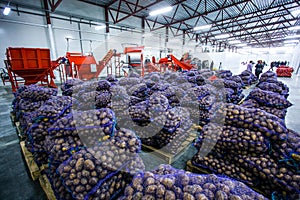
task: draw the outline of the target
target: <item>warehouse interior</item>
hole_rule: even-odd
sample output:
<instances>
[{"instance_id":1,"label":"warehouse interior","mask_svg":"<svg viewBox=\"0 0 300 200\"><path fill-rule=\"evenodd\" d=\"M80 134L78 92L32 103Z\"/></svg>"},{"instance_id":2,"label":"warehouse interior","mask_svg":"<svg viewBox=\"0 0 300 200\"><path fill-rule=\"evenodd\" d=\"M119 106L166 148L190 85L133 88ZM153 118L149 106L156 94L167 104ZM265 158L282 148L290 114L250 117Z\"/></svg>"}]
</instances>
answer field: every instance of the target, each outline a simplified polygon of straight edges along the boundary
<instances>
[{"instance_id":1,"label":"warehouse interior","mask_svg":"<svg viewBox=\"0 0 300 200\"><path fill-rule=\"evenodd\" d=\"M1 122L0 142L1 174L0 199L49 199L57 200L80 199L253 199L292 200L300 198L300 123L297 117L300 112L300 82L299 78L300 58L300 2L293 0L154 0L26 0L0 0L0 75ZM130 154L113 155L121 150Z\"/></svg>"}]
</instances>

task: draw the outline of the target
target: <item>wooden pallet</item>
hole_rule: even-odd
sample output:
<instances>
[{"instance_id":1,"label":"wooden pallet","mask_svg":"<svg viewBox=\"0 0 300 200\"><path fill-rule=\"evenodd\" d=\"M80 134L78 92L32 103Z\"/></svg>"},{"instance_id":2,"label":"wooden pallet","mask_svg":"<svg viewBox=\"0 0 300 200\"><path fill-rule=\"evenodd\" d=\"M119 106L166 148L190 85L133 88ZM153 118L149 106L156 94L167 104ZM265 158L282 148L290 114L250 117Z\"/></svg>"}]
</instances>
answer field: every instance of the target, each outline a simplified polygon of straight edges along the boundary
<instances>
[{"instance_id":1,"label":"wooden pallet","mask_svg":"<svg viewBox=\"0 0 300 200\"><path fill-rule=\"evenodd\" d=\"M179 149L177 154L175 154L175 155L153 147L142 144L142 150L146 152L152 152L150 153L166 161L166 163L171 164L184 154L187 149L187 148L194 140L197 136L198 135L194 132L191 132L188 138L184 141Z\"/></svg>"},{"instance_id":2,"label":"wooden pallet","mask_svg":"<svg viewBox=\"0 0 300 200\"><path fill-rule=\"evenodd\" d=\"M40 176L39 177L39 182L46 195L48 200L56 200L56 197L52 188L49 180L47 176L45 174Z\"/></svg>"},{"instance_id":3,"label":"wooden pallet","mask_svg":"<svg viewBox=\"0 0 300 200\"><path fill-rule=\"evenodd\" d=\"M13 125L14 126L15 126L16 118L15 114L12 112L10 112L10 118Z\"/></svg>"},{"instance_id":4,"label":"wooden pallet","mask_svg":"<svg viewBox=\"0 0 300 200\"><path fill-rule=\"evenodd\" d=\"M28 150L25 146L25 141L21 141L20 143L21 149L25 159L27 167L28 167L30 175L31 175L32 180L37 180L41 174L41 170L35 162L32 153L28 151Z\"/></svg>"},{"instance_id":5,"label":"wooden pallet","mask_svg":"<svg viewBox=\"0 0 300 200\"><path fill-rule=\"evenodd\" d=\"M15 122L16 131L20 141L26 140L25 139L25 137L22 131L20 124L20 122Z\"/></svg>"},{"instance_id":6,"label":"wooden pallet","mask_svg":"<svg viewBox=\"0 0 300 200\"><path fill-rule=\"evenodd\" d=\"M189 160L188 162L187 160L186 166L186 170L192 172L192 173L203 174L211 174L211 171L207 169L199 167L193 165L191 160Z\"/></svg>"}]
</instances>

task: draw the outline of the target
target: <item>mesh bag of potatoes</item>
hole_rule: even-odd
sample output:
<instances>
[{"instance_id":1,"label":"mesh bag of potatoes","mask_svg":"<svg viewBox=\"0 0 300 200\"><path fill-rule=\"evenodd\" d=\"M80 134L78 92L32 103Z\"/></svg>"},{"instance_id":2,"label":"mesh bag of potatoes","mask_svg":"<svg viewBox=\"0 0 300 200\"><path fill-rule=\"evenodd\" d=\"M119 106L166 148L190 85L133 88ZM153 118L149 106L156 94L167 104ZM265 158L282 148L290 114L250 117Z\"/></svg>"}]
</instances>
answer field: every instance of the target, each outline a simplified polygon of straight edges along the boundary
<instances>
[{"instance_id":1,"label":"mesh bag of potatoes","mask_svg":"<svg viewBox=\"0 0 300 200\"><path fill-rule=\"evenodd\" d=\"M85 82L81 80L76 78L72 78L74 79L68 79L64 84L63 83L61 87L62 93L62 95L67 96L71 96L72 94L72 90L68 90L71 88L76 85L79 85L84 83Z\"/></svg>"},{"instance_id":2,"label":"mesh bag of potatoes","mask_svg":"<svg viewBox=\"0 0 300 200\"><path fill-rule=\"evenodd\" d=\"M160 168L152 172L148 171L137 174L133 179L131 184L125 188L124 195L119 198L120 200L139 199L167 199L171 200L180 199L250 199L266 199L265 197L255 192L242 183L231 179L214 175L201 175L189 173L182 170L172 169L167 165L158 167Z\"/></svg>"},{"instance_id":3,"label":"mesh bag of potatoes","mask_svg":"<svg viewBox=\"0 0 300 200\"><path fill-rule=\"evenodd\" d=\"M232 76L232 72L229 70L218 70L216 71L215 72L217 77L220 78L224 78L231 77Z\"/></svg>"},{"instance_id":4,"label":"mesh bag of potatoes","mask_svg":"<svg viewBox=\"0 0 300 200\"><path fill-rule=\"evenodd\" d=\"M74 199L115 199L131 180L133 175L139 171L144 170L144 164L137 154L140 150L140 142L139 140L132 131L125 129L119 129L110 139L103 142L99 145L89 148L80 150L58 167L57 171L60 175L65 186L71 194Z\"/></svg>"},{"instance_id":5,"label":"mesh bag of potatoes","mask_svg":"<svg viewBox=\"0 0 300 200\"><path fill-rule=\"evenodd\" d=\"M251 72L247 70L244 71L239 75L241 78L244 84L244 86L248 86L253 84L258 80L256 76Z\"/></svg>"},{"instance_id":6,"label":"mesh bag of potatoes","mask_svg":"<svg viewBox=\"0 0 300 200\"><path fill-rule=\"evenodd\" d=\"M84 145L81 141L79 137L75 136L71 136L52 138L51 136L47 136L46 141L46 149L48 156L48 166L55 169L63 162L66 160L73 154L80 150Z\"/></svg>"},{"instance_id":7,"label":"mesh bag of potatoes","mask_svg":"<svg viewBox=\"0 0 300 200\"><path fill-rule=\"evenodd\" d=\"M67 113L70 113L73 105L76 101L74 98L66 96L54 96L45 101L45 103L36 111L35 115L36 115L32 120L32 121L37 122L41 121L41 120L46 122L49 121L53 122L57 120L60 117Z\"/></svg>"},{"instance_id":8,"label":"mesh bag of potatoes","mask_svg":"<svg viewBox=\"0 0 300 200\"><path fill-rule=\"evenodd\" d=\"M292 106L292 103L287 100L286 98L281 95L270 91L262 90L258 88L254 88L256 89L252 90L247 98L248 99L253 99L257 101L260 105L277 108L280 109L284 109L289 107Z\"/></svg>"},{"instance_id":9,"label":"mesh bag of potatoes","mask_svg":"<svg viewBox=\"0 0 300 200\"><path fill-rule=\"evenodd\" d=\"M33 153L35 160L39 165L47 163L47 153L45 147L45 137L49 134L47 130L60 118L68 114L71 110L72 102L72 98L63 96L54 96L47 100L36 112L32 113L30 126L27 130L25 134L26 138L26 146L31 153Z\"/></svg>"},{"instance_id":10,"label":"mesh bag of potatoes","mask_svg":"<svg viewBox=\"0 0 300 200\"><path fill-rule=\"evenodd\" d=\"M273 144L272 149L270 155L278 162L283 166L284 166L298 173L300 168L300 134L292 130L288 129L288 137L286 141L284 143L280 144Z\"/></svg>"},{"instance_id":11,"label":"mesh bag of potatoes","mask_svg":"<svg viewBox=\"0 0 300 200\"><path fill-rule=\"evenodd\" d=\"M258 108L267 112L274 115L283 120L284 120L287 113L287 109L281 109L264 105L260 105L255 99L249 99L245 101L240 105L246 108Z\"/></svg>"},{"instance_id":12,"label":"mesh bag of potatoes","mask_svg":"<svg viewBox=\"0 0 300 200\"><path fill-rule=\"evenodd\" d=\"M91 146L95 145L100 142L108 136L114 135L116 121L114 113L111 109L105 108L100 108L102 109L83 111L74 111L66 116L59 119L48 129L48 133L53 137L74 136L79 136L82 142L87 146Z\"/></svg>"},{"instance_id":13,"label":"mesh bag of potatoes","mask_svg":"<svg viewBox=\"0 0 300 200\"><path fill-rule=\"evenodd\" d=\"M215 120L220 121L224 120L224 124L242 128L246 128L250 129L254 131L259 131L265 134L265 137L270 138L270 140L281 142L287 139L287 129L285 125L284 121L273 115L262 110L254 108L252 109L246 108L238 105L230 104L223 104L221 103L219 107L216 111L213 116Z\"/></svg>"},{"instance_id":14,"label":"mesh bag of potatoes","mask_svg":"<svg viewBox=\"0 0 300 200\"><path fill-rule=\"evenodd\" d=\"M253 175L259 177L260 183L257 187L269 196L271 196L274 191L279 194L286 194L287 199L298 199L300 192L299 183L300 179L299 172L298 173L290 169L283 166L268 155L262 155L257 157L253 157L245 155L239 157L244 161L240 163L246 167Z\"/></svg>"},{"instance_id":15,"label":"mesh bag of potatoes","mask_svg":"<svg viewBox=\"0 0 300 200\"><path fill-rule=\"evenodd\" d=\"M46 88L36 85L31 85L29 86L24 86L20 87L14 95L15 95L15 97L12 103L12 106L13 112L16 116L16 120L19 120L20 113L30 111L34 111L40 107L43 103L44 102L50 98L57 95L58 91L56 90L58 89Z\"/></svg>"},{"instance_id":16,"label":"mesh bag of potatoes","mask_svg":"<svg viewBox=\"0 0 300 200\"><path fill-rule=\"evenodd\" d=\"M140 83L136 85L134 85L131 87L127 89L127 91L129 95L137 97L142 99L146 99L148 97L148 93L149 89L145 83Z\"/></svg>"},{"instance_id":17,"label":"mesh bag of potatoes","mask_svg":"<svg viewBox=\"0 0 300 200\"><path fill-rule=\"evenodd\" d=\"M256 87L257 87L263 90L269 91L282 95L282 87L279 86L275 83L264 82L260 82Z\"/></svg>"},{"instance_id":18,"label":"mesh bag of potatoes","mask_svg":"<svg viewBox=\"0 0 300 200\"><path fill-rule=\"evenodd\" d=\"M103 108L111 108L112 95L111 92L107 91L101 91L95 98L95 107L96 109Z\"/></svg>"},{"instance_id":19,"label":"mesh bag of potatoes","mask_svg":"<svg viewBox=\"0 0 300 200\"><path fill-rule=\"evenodd\" d=\"M56 96L58 92L58 90L53 88L48 88L36 85L30 85L28 86L24 86L19 90L18 91L15 96L19 99L24 99L32 101L43 101L47 100L53 96Z\"/></svg>"},{"instance_id":20,"label":"mesh bag of potatoes","mask_svg":"<svg viewBox=\"0 0 300 200\"><path fill-rule=\"evenodd\" d=\"M209 152L212 148L216 151L220 153L224 152L237 154L244 155L257 155L263 153L268 152L269 148L269 141L267 137L265 137L264 133L257 131L253 131L249 129L245 128L241 128L227 125L224 126L219 124L213 123L209 123L203 127L199 135L197 140L194 145L194 146L204 152Z\"/></svg>"},{"instance_id":21,"label":"mesh bag of potatoes","mask_svg":"<svg viewBox=\"0 0 300 200\"><path fill-rule=\"evenodd\" d=\"M111 86L113 85L108 81L106 80L101 80L99 81L98 81L96 89L96 91L102 91L100 92L105 91L109 91Z\"/></svg>"},{"instance_id":22,"label":"mesh bag of potatoes","mask_svg":"<svg viewBox=\"0 0 300 200\"><path fill-rule=\"evenodd\" d=\"M199 152L193 156L192 161L193 165L198 167L202 170L207 173L212 173L233 178L246 184L251 187L255 188L260 181L259 179L252 174L238 162L238 156L231 157L230 154L221 153L217 153L219 152L212 150L214 151L208 152L210 153L204 152Z\"/></svg>"},{"instance_id":23,"label":"mesh bag of potatoes","mask_svg":"<svg viewBox=\"0 0 300 200\"><path fill-rule=\"evenodd\" d=\"M225 175L229 177L234 178L246 184L251 187L256 189L260 191L268 197L272 196L274 192L278 194L286 194L287 199L294 199L299 193L299 174L283 165L270 157L268 154L253 156L236 154L233 156L228 156L233 154L229 152L225 153L220 153L212 151L204 156L199 152L193 157L192 161L193 165L209 171L210 172L221 175Z\"/></svg>"},{"instance_id":24,"label":"mesh bag of potatoes","mask_svg":"<svg viewBox=\"0 0 300 200\"><path fill-rule=\"evenodd\" d=\"M83 89L79 91L71 96L77 100L73 107L74 110L88 110L95 109L96 99L100 92L96 91L92 91L86 92L85 89Z\"/></svg>"}]
</instances>

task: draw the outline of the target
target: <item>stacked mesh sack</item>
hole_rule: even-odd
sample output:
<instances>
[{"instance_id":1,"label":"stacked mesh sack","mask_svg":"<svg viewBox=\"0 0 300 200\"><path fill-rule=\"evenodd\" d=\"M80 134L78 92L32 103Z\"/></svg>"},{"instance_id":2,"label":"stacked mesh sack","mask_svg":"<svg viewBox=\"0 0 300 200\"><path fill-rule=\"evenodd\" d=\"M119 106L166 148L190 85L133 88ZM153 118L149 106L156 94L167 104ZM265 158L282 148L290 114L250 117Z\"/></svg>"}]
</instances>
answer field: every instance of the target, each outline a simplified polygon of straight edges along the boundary
<instances>
[{"instance_id":1,"label":"stacked mesh sack","mask_svg":"<svg viewBox=\"0 0 300 200\"><path fill-rule=\"evenodd\" d=\"M289 93L289 88L282 82L277 80L277 76L273 71L268 71L263 73L256 88L252 91L251 91L246 100L243 104L243 106L248 107L252 107L259 108L277 116L282 119L285 119L286 114L289 107L293 104L287 100Z\"/></svg>"},{"instance_id":2,"label":"stacked mesh sack","mask_svg":"<svg viewBox=\"0 0 300 200\"><path fill-rule=\"evenodd\" d=\"M293 104L289 101L283 96L274 92L258 89L260 88L255 88L255 89L251 91L246 99L247 100L243 102L242 106L249 108L259 108L280 118L284 120L287 112L287 108L289 108Z\"/></svg>"},{"instance_id":3,"label":"stacked mesh sack","mask_svg":"<svg viewBox=\"0 0 300 200\"><path fill-rule=\"evenodd\" d=\"M185 78L189 83L200 86L203 85L207 84L205 82L205 77L201 75L199 71L195 70L192 70L185 73Z\"/></svg>"},{"instance_id":4,"label":"stacked mesh sack","mask_svg":"<svg viewBox=\"0 0 300 200\"><path fill-rule=\"evenodd\" d=\"M14 93L15 97L12 103L12 111L16 117L16 121L20 121L22 132L25 132L28 127L27 126L30 122L30 114L40 108L44 103L47 100L53 96L56 96L58 92L57 89L50 88L46 88L41 86L35 85L30 85L28 86L23 86L19 88L18 89L16 93Z\"/></svg>"},{"instance_id":5,"label":"stacked mesh sack","mask_svg":"<svg viewBox=\"0 0 300 200\"><path fill-rule=\"evenodd\" d=\"M191 127L191 123L189 119L188 113L182 110L180 103L180 99L184 96L184 90L174 84L173 83L181 78L181 83L189 84L188 88L196 84L188 83L186 74L172 73L167 73L163 75L159 73L149 73L143 78L131 77L120 79L117 85L111 86L111 92L113 93L111 103L112 108L117 114L117 128L128 128L134 130L141 139L142 143L146 145L161 149L163 148L170 153L175 153L178 151L178 147L184 142L189 135L186 131ZM194 78L195 72L189 76Z\"/></svg>"},{"instance_id":6,"label":"stacked mesh sack","mask_svg":"<svg viewBox=\"0 0 300 200\"><path fill-rule=\"evenodd\" d=\"M143 199L153 200L158 199L166 199L170 200L181 199L208 199L227 199L260 200L266 199L265 197L252 190L242 183L229 178L224 177L211 174L212 175L205 175L195 174L173 168L169 165L160 165L158 168L152 171L147 171L136 174L133 179L131 184L125 188L125 192L118 200Z\"/></svg>"},{"instance_id":7,"label":"stacked mesh sack","mask_svg":"<svg viewBox=\"0 0 300 200\"><path fill-rule=\"evenodd\" d=\"M275 73L271 71L266 71L268 72L263 73L260 78L259 80L259 84L256 86L263 90L266 90L274 92L279 94L285 97L286 98L288 98L289 94L289 90L288 86L281 81L278 80L277 77L276 73Z\"/></svg>"},{"instance_id":8,"label":"stacked mesh sack","mask_svg":"<svg viewBox=\"0 0 300 200\"><path fill-rule=\"evenodd\" d=\"M239 75L233 75L235 76L231 76L224 78L224 85L226 92L226 97L227 103L231 103L238 104L243 98L244 100L245 95L243 94L243 90L244 84L242 80Z\"/></svg>"},{"instance_id":9,"label":"stacked mesh sack","mask_svg":"<svg viewBox=\"0 0 300 200\"><path fill-rule=\"evenodd\" d=\"M231 71L229 70L218 70L215 72L217 77L220 78L224 79L229 78L233 75Z\"/></svg>"},{"instance_id":10,"label":"stacked mesh sack","mask_svg":"<svg viewBox=\"0 0 300 200\"><path fill-rule=\"evenodd\" d=\"M25 138L26 143L25 144L28 150L33 154L35 162L39 165L48 164L48 157L47 152L45 148L46 146L45 144L46 138L50 133L46 130L50 127L58 120L62 117L68 114L72 111L73 98L68 96L53 96L46 101L41 107L30 115L31 121L30 125L25 133L26 139Z\"/></svg>"},{"instance_id":11,"label":"stacked mesh sack","mask_svg":"<svg viewBox=\"0 0 300 200\"><path fill-rule=\"evenodd\" d=\"M223 81L221 80L215 80L217 81L208 82L206 85L193 87L186 90L186 94L183 96L181 106L185 108L189 111L190 115L190 117L195 124L202 126L210 122L211 114L212 114L211 110L214 104L218 102L224 102L226 101L225 97L225 93Z\"/></svg>"},{"instance_id":12,"label":"stacked mesh sack","mask_svg":"<svg viewBox=\"0 0 300 200\"><path fill-rule=\"evenodd\" d=\"M239 75L241 78L244 84L244 86L249 86L257 82L258 80L258 78L251 72L247 70L244 71Z\"/></svg>"},{"instance_id":13,"label":"stacked mesh sack","mask_svg":"<svg viewBox=\"0 0 300 200\"><path fill-rule=\"evenodd\" d=\"M115 131L115 117L113 112L107 108L98 109L85 111L73 111L67 115L63 116L54 123L47 131L49 134L46 138L45 147L48 157L48 166L46 174L49 179L53 189L56 195L57 199L73 199L68 190L63 184L63 182L60 177L56 172L58 166L68 159L77 152L96 145L114 135Z\"/></svg>"},{"instance_id":14,"label":"stacked mesh sack","mask_svg":"<svg viewBox=\"0 0 300 200\"><path fill-rule=\"evenodd\" d=\"M67 190L71 198L76 199L116 199L122 194L125 187L130 184L133 177L137 172L144 170L144 165L138 154L140 150L141 146L140 140L136 136L134 132L126 129L120 129L115 132L115 134L108 139L95 146L79 150L66 160L60 164L56 171L58 176L60 176L63 187Z\"/></svg>"},{"instance_id":15,"label":"stacked mesh sack","mask_svg":"<svg viewBox=\"0 0 300 200\"><path fill-rule=\"evenodd\" d=\"M299 191L299 161L295 165L296 160L291 161L292 156L288 157L292 152L299 151L299 144L293 146L291 141L288 140L290 132L285 126L284 121L273 115L259 109L251 109L232 104L222 104L215 113L213 122L204 126L195 145L198 149L198 153L193 157L192 161L193 165L206 169L214 173L231 177L259 190L269 198L277 198L294 199L298 197ZM288 146L284 152L280 149L284 146ZM293 162L293 166L288 165ZM293 141L298 138L294 137Z\"/></svg>"},{"instance_id":16,"label":"stacked mesh sack","mask_svg":"<svg viewBox=\"0 0 300 200\"><path fill-rule=\"evenodd\" d=\"M62 94L63 95L68 96L72 96L73 92L75 88L72 88L73 86L80 85L84 83L82 80L74 78L75 79L69 79L61 86Z\"/></svg>"}]
</instances>

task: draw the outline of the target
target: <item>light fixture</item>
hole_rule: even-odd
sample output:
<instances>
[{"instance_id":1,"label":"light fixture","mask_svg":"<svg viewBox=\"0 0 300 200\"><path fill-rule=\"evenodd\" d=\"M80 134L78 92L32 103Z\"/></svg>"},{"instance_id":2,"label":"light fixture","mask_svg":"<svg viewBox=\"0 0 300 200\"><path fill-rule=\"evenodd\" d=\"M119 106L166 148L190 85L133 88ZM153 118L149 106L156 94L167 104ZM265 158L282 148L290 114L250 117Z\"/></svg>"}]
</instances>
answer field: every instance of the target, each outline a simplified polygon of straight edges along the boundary
<instances>
[{"instance_id":1,"label":"light fixture","mask_svg":"<svg viewBox=\"0 0 300 200\"><path fill-rule=\"evenodd\" d=\"M240 44L242 42L238 40L232 40L227 43L232 44Z\"/></svg>"},{"instance_id":2,"label":"light fixture","mask_svg":"<svg viewBox=\"0 0 300 200\"><path fill-rule=\"evenodd\" d=\"M96 25L95 28L95 30L100 30L105 28L107 26L103 25Z\"/></svg>"},{"instance_id":3,"label":"light fixture","mask_svg":"<svg viewBox=\"0 0 300 200\"><path fill-rule=\"evenodd\" d=\"M288 43L283 45L286 47L293 46L297 45L294 43Z\"/></svg>"},{"instance_id":4,"label":"light fixture","mask_svg":"<svg viewBox=\"0 0 300 200\"><path fill-rule=\"evenodd\" d=\"M291 36L286 36L285 39L291 39L296 38L300 38L300 35L289 35Z\"/></svg>"},{"instance_id":5,"label":"light fixture","mask_svg":"<svg viewBox=\"0 0 300 200\"><path fill-rule=\"evenodd\" d=\"M288 28L288 30L292 31L293 30L300 30L300 25L296 26Z\"/></svg>"},{"instance_id":6,"label":"light fixture","mask_svg":"<svg viewBox=\"0 0 300 200\"><path fill-rule=\"evenodd\" d=\"M203 30L209 29L213 26L211 24L207 24L209 25L205 25L194 27L193 31L194 29L194 31Z\"/></svg>"},{"instance_id":7,"label":"light fixture","mask_svg":"<svg viewBox=\"0 0 300 200\"><path fill-rule=\"evenodd\" d=\"M291 14L294 16L296 16L300 14L300 9L296 10L291 11Z\"/></svg>"},{"instance_id":8,"label":"light fixture","mask_svg":"<svg viewBox=\"0 0 300 200\"><path fill-rule=\"evenodd\" d=\"M239 44L234 45L238 47L244 47L248 45L246 44L241 44L243 43Z\"/></svg>"},{"instance_id":9,"label":"light fixture","mask_svg":"<svg viewBox=\"0 0 300 200\"><path fill-rule=\"evenodd\" d=\"M298 43L300 41L298 40L287 40L283 42L286 44L289 43Z\"/></svg>"},{"instance_id":10,"label":"light fixture","mask_svg":"<svg viewBox=\"0 0 300 200\"><path fill-rule=\"evenodd\" d=\"M4 9L3 12L4 15L8 15L10 13L11 9L8 4Z\"/></svg>"},{"instance_id":11,"label":"light fixture","mask_svg":"<svg viewBox=\"0 0 300 200\"><path fill-rule=\"evenodd\" d=\"M216 39L224 39L230 37L230 35L228 34L223 34L215 36Z\"/></svg>"},{"instance_id":12,"label":"light fixture","mask_svg":"<svg viewBox=\"0 0 300 200\"><path fill-rule=\"evenodd\" d=\"M168 12L172 10L172 7L169 6L161 9L160 9L152 11L148 14L151 16L153 16L161 14Z\"/></svg>"}]
</instances>

